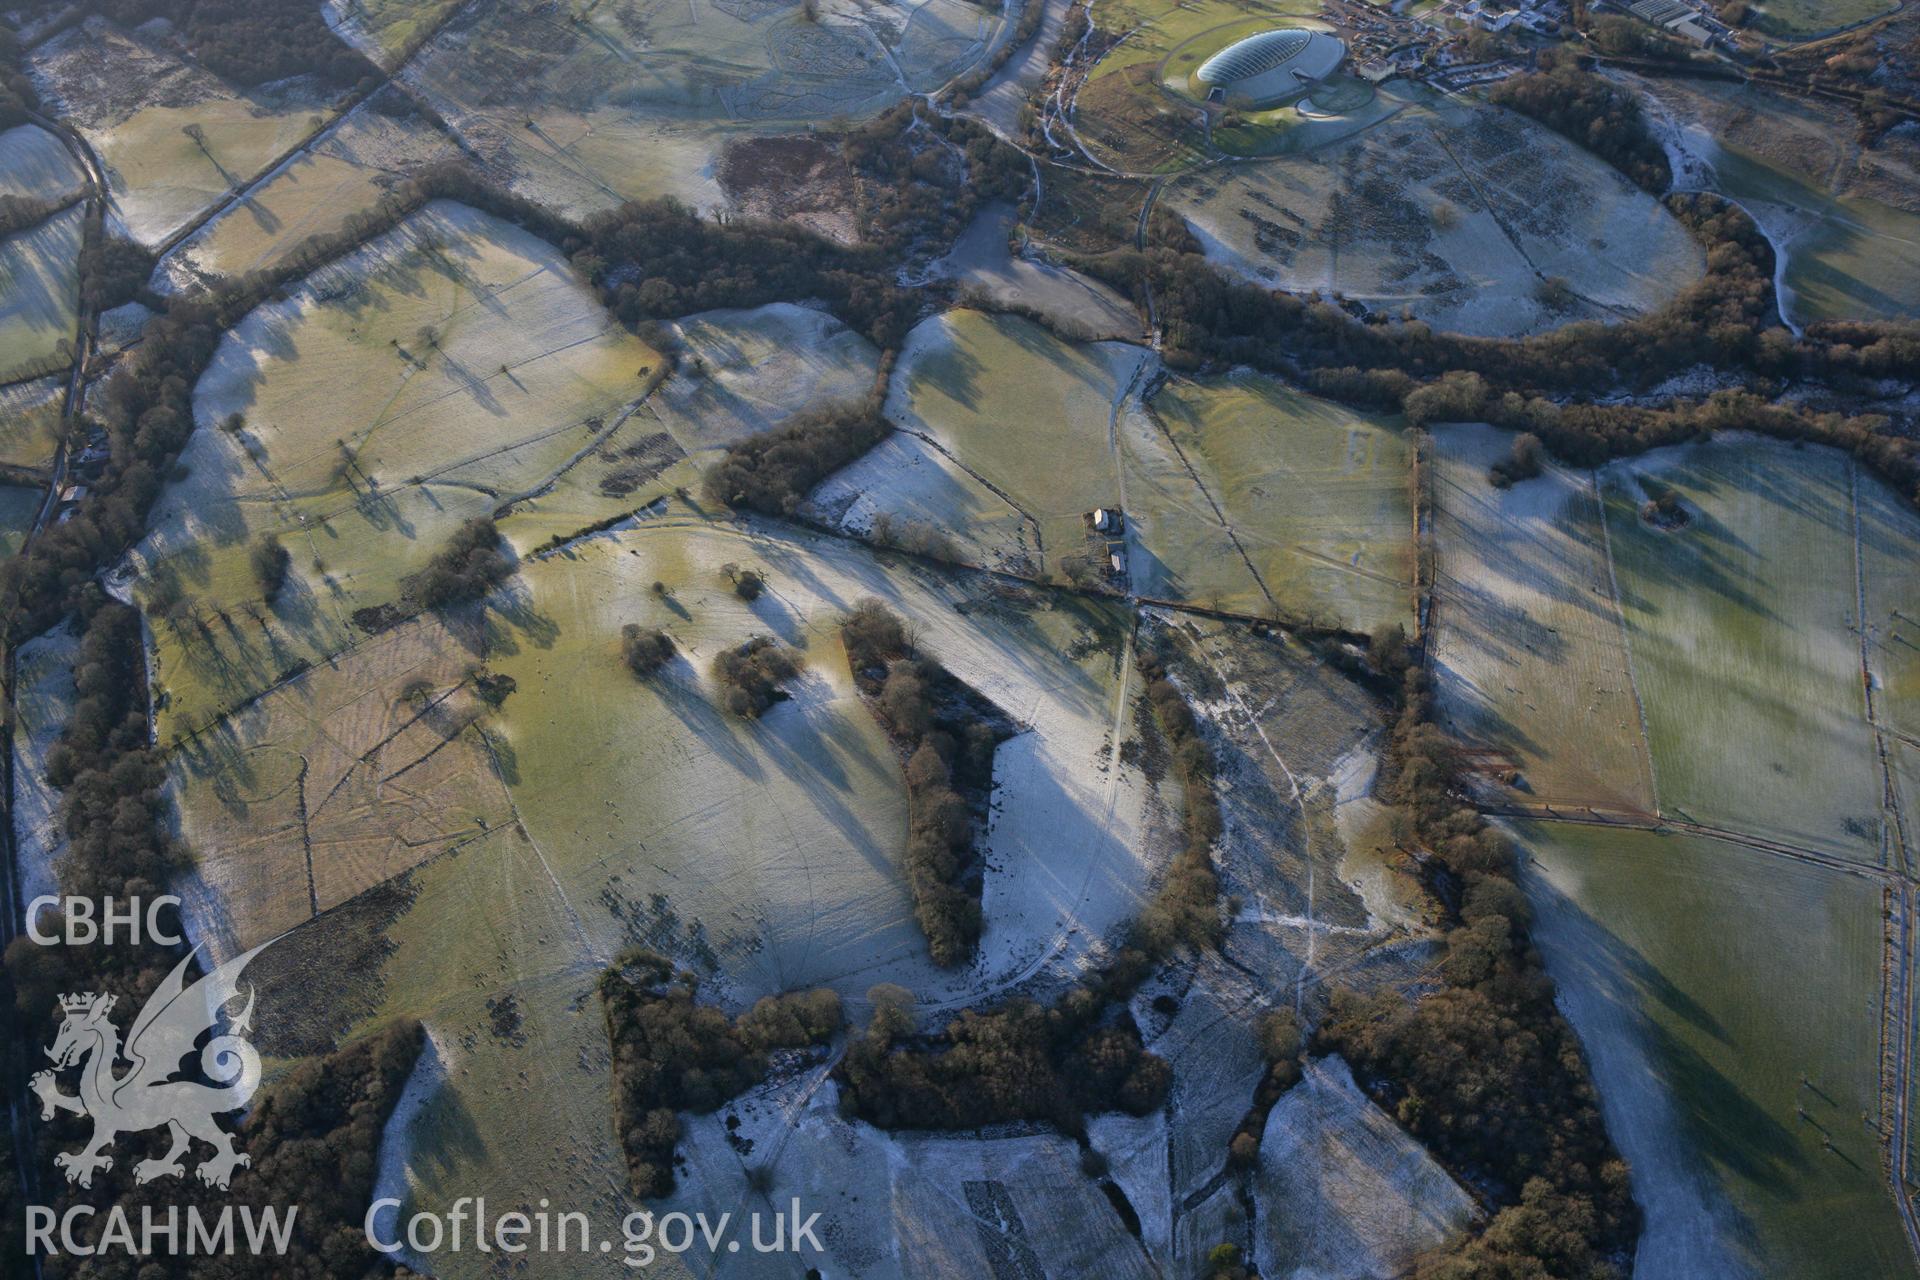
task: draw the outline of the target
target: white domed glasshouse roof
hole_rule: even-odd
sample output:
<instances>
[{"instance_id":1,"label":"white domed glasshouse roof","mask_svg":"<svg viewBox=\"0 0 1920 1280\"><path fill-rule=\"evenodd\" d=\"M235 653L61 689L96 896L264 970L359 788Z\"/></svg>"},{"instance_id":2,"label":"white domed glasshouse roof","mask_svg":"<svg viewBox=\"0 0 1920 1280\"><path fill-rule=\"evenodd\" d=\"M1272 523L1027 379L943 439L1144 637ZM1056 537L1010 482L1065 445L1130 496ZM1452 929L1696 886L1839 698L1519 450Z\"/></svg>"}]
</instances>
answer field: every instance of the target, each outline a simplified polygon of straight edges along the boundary
<instances>
[{"instance_id":1,"label":"white domed glasshouse roof","mask_svg":"<svg viewBox=\"0 0 1920 1280\"><path fill-rule=\"evenodd\" d=\"M1284 101L1304 92L1337 69L1347 52L1342 41L1326 33L1297 28L1283 28L1256 33L1230 45L1202 63L1193 76L1198 89L1209 96L1233 105L1267 105Z\"/></svg>"}]
</instances>

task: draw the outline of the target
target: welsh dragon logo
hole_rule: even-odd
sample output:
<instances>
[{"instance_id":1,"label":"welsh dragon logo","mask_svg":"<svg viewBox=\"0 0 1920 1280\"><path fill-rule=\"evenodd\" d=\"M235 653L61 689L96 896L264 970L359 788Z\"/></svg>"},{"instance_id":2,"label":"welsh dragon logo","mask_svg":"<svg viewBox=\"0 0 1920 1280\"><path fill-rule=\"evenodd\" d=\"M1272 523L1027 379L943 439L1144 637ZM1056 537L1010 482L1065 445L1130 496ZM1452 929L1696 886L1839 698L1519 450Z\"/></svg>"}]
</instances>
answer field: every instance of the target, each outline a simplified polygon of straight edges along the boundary
<instances>
[{"instance_id":1,"label":"welsh dragon logo","mask_svg":"<svg viewBox=\"0 0 1920 1280\"><path fill-rule=\"evenodd\" d=\"M224 1007L238 996L240 973L265 944L228 961L188 988L184 975L200 948L185 956L139 1011L123 1047L110 1015L117 998L92 992L64 995L59 1002L63 1020L53 1045L45 1051L55 1067L37 1073L29 1084L42 1103L41 1119L48 1120L61 1110L93 1119L93 1136L81 1150L54 1157L68 1181L89 1188L94 1172L113 1168L111 1148L117 1136L166 1126L171 1132L171 1147L161 1158L138 1161L133 1169L137 1183L181 1175L193 1138L214 1147L214 1155L200 1162L194 1172L203 1183L225 1190L235 1169L250 1165L250 1158L234 1149L232 1138L216 1124L215 1117L244 1107L261 1082L259 1053L243 1038L251 1023L255 995L250 984L244 1009L230 1020L228 1033L213 1036L198 1052L200 1072L212 1085L181 1077L183 1060L194 1054L201 1037L217 1029ZM60 1093L58 1074L79 1066L78 1095ZM122 1060L130 1065L119 1075L114 1070Z\"/></svg>"}]
</instances>

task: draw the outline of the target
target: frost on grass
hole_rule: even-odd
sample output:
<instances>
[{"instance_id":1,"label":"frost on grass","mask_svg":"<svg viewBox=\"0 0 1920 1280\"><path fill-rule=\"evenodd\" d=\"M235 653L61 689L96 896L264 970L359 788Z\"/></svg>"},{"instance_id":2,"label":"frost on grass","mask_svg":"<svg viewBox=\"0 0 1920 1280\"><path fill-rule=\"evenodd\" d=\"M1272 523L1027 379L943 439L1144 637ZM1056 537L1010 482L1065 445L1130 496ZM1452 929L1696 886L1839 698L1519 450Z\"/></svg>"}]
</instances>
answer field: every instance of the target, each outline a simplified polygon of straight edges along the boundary
<instances>
[{"instance_id":1,"label":"frost on grass","mask_svg":"<svg viewBox=\"0 0 1920 1280\"><path fill-rule=\"evenodd\" d=\"M1269 287L1337 293L1392 316L1406 310L1437 328L1487 336L1519 336L1582 319L1609 320L1654 309L1704 271L1704 254L1677 220L1603 161L1525 117L1483 104L1423 99L1350 139L1319 151L1189 175L1170 191L1215 262ZM1539 288L1542 278L1564 278L1571 292L1554 297Z\"/></svg>"},{"instance_id":2,"label":"frost on grass","mask_svg":"<svg viewBox=\"0 0 1920 1280\"><path fill-rule=\"evenodd\" d=\"M113 207L135 241L155 245L321 127L331 95L304 77L250 90L234 87L181 55L165 40L145 30L128 31L96 16L42 44L30 54L28 69L48 114L71 122L94 148L107 172Z\"/></svg>"},{"instance_id":3,"label":"frost on grass","mask_svg":"<svg viewBox=\"0 0 1920 1280\"><path fill-rule=\"evenodd\" d=\"M1438 1248L1467 1227L1476 1213L1474 1201L1421 1146L1361 1092L1344 1060L1334 1056L1308 1063L1303 1080L1284 1095L1269 1114L1254 1184L1258 1226L1253 1254L1263 1276L1303 1280L1312 1276L1402 1275L1421 1254Z\"/></svg>"},{"instance_id":4,"label":"frost on grass","mask_svg":"<svg viewBox=\"0 0 1920 1280\"><path fill-rule=\"evenodd\" d=\"M1591 475L1550 467L1540 476L1500 490L1487 481L1488 467L1505 456L1513 436L1486 426L1447 424L1432 431L1436 575L1433 660L1443 725L1473 748L1493 753L1485 770L1491 780L1517 771L1511 787L1518 802L1651 812L1655 803L1653 780L1622 620L1615 600L1598 493Z\"/></svg>"}]
</instances>

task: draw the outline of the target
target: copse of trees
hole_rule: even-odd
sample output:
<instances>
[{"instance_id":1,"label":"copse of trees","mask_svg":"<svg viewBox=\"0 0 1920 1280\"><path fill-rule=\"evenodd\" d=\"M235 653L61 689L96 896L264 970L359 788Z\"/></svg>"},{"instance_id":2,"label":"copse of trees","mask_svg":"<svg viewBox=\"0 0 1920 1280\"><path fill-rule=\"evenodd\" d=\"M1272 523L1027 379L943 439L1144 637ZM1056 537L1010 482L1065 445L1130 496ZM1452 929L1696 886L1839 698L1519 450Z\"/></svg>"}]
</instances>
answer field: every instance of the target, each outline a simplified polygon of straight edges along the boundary
<instances>
[{"instance_id":1,"label":"copse of trees","mask_svg":"<svg viewBox=\"0 0 1920 1280\"><path fill-rule=\"evenodd\" d=\"M881 414L878 393L856 408L808 412L776 430L751 435L730 445L722 458L707 470L702 483L708 498L726 505L778 516L792 516L813 486L875 447L892 430ZM882 384L891 360L883 361Z\"/></svg>"},{"instance_id":2,"label":"copse of trees","mask_svg":"<svg viewBox=\"0 0 1920 1280\"><path fill-rule=\"evenodd\" d=\"M770 1052L827 1044L843 1025L840 1000L829 988L763 998L737 1019L697 1000L697 978L656 954L635 948L620 955L599 982L612 1056L614 1126L627 1161L629 1182L634 1195L647 1198L669 1195L674 1185L674 1151L681 1133L679 1112L709 1113L766 1078Z\"/></svg>"},{"instance_id":3,"label":"copse of trees","mask_svg":"<svg viewBox=\"0 0 1920 1280\"><path fill-rule=\"evenodd\" d=\"M972 850L992 787L992 761L997 744L1012 734L1007 716L931 658L915 652L902 622L877 600L866 597L843 619L842 636L856 683L903 756L910 814L904 862L916 916L936 964L947 968L968 959L980 934L982 880Z\"/></svg>"},{"instance_id":4,"label":"copse of trees","mask_svg":"<svg viewBox=\"0 0 1920 1280\"><path fill-rule=\"evenodd\" d=\"M676 649L673 640L662 630L642 627L638 624L628 623L622 627L622 659L636 677L645 678L652 675L672 660Z\"/></svg>"},{"instance_id":5,"label":"copse of trees","mask_svg":"<svg viewBox=\"0 0 1920 1280\"><path fill-rule=\"evenodd\" d=\"M1544 459L1544 448L1540 437L1529 431L1522 431L1513 438L1508 457L1493 464L1489 469L1489 480L1497 488L1507 488L1520 481L1537 477L1541 473Z\"/></svg>"},{"instance_id":6,"label":"copse of trees","mask_svg":"<svg viewBox=\"0 0 1920 1280\"><path fill-rule=\"evenodd\" d=\"M798 675L805 662L798 652L768 636L754 636L737 647L722 650L713 660L712 673L722 688L723 702L729 712L745 719L757 719L775 704L790 696L778 686Z\"/></svg>"},{"instance_id":7,"label":"copse of trees","mask_svg":"<svg viewBox=\"0 0 1920 1280\"><path fill-rule=\"evenodd\" d=\"M1492 101L1533 118L1611 163L1638 185L1655 196L1664 194L1672 184L1672 172L1664 149L1648 127L1639 97L1625 88L1561 59L1544 70L1510 77L1495 84L1489 95Z\"/></svg>"},{"instance_id":8,"label":"copse of trees","mask_svg":"<svg viewBox=\"0 0 1920 1280\"><path fill-rule=\"evenodd\" d=\"M269 534L258 537L249 548L249 565L256 584L265 599L270 602L275 599L285 582L291 563L291 555L277 538Z\"/></svg>"},{"instance_id":9,"label":"copse of trees","mask_svg":"<svg viewBox=\"0 0 1920 1280\"><path fill-rule=\"evenodd\" d=\"M498 528L490 517L481 516L464 522L420 572L406 582L407 596L424 608L439 608L478 599L513 573L512 561L501 551Z\"/></svg>"}]
</instances>

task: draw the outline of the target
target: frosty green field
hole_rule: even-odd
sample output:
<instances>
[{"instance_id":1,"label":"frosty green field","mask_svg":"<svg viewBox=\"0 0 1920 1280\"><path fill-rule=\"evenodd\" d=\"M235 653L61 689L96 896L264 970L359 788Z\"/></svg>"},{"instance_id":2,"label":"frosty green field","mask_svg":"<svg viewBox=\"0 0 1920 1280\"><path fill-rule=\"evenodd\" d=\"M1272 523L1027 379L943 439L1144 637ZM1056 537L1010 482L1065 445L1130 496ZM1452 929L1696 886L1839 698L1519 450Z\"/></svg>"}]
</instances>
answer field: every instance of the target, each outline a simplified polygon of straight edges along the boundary
<instances>
[{"instance_id":1,"label":"frosty green field","mask_svg":"<svg viewBox=\"0 0 1920 1280\"><path fill-rule=\"evenodd\" d=\"M0 380L13 380L61 369L70 359L77 324L79 279L77 262L82 240L83 212L77 205L36 226L0 240Z\"/></svg>"},{"instance_id":2,"label":"frosty green field","mask_svg":"<svg viewBox=\"0 0 1920 1280\"><path fill-rule=\"evenodd\" d=\"M1277 606L1284 616L1313 618L1364 631L1413 621L1411 452L1405 434L1391 423L1291 389L1274 378L1238 374L1204 381L1171 380L1150 402L1151 413L1207 498L1199 512L1179 501L1146 505L1146 518L1164 525L1164 537L1148 536L1148 543L1175 576L1219 571L1220 561L1203 546L1183 547L1188 530L1206 530L1205 512L1217 511L1245 568L1251 566L1258 594L1185 587L1179 595L1257 613Z\"/></svg>"},{"instance_id":3,"label":"frosty green field","mask_svg":"<svg viewBox=\"0 0 1920 1280\"><path fill-rule=\"evenodd\" d=\"M1662 1274L1839 1277L1892 1273L1906 1265L1907 1248L1885 1183L1875 1125L1884 1121L1878 1087L1881 893L1875 882L1712 840L1549 823L1521 825L1537 934L1567 1013L1590 1056L1611 1133L1632 1166L1637 1197L1648 1216L1637 1262Z\"/></svg>"},{"instance_id":4,"label":"frosty green field","mask_svg":"<svg viewBox=\"0 0 1920 1280\"><path fill-rule=\"evenodd\" d=\"M1488 467L1510 456L1512 434L1481 425L1446 424L1432 429L1436 564L1433 654L1444 725L1472 745L1499 753L1502 765L1519 769L1519 801L1652 813L1655 807L1653 776L1623 628L1609 571L1600 503L1593 476L1556 467L1502 491L1488 480Z\"/></svg>"},{"instance_id":5,"label":"frosty green field","mask_svg":"<svg viewBox=\"0 0 1920 1280\"><path fill-rule=\"evenodd\" d=\"M1881 857L1880 779L1861 692L1851 462L1838 453L1752 440L1728 440L1661 450L1613 464L1600 476L1606 524L1638 689L1646 717L1661 812L1873 862ZM1649 482L1677 490L1691 518L1683 528L1667 532L1641 519Z\"/></svg>"}]
</instances>

